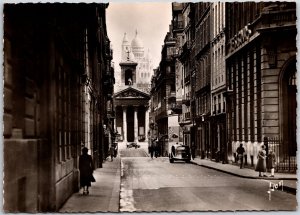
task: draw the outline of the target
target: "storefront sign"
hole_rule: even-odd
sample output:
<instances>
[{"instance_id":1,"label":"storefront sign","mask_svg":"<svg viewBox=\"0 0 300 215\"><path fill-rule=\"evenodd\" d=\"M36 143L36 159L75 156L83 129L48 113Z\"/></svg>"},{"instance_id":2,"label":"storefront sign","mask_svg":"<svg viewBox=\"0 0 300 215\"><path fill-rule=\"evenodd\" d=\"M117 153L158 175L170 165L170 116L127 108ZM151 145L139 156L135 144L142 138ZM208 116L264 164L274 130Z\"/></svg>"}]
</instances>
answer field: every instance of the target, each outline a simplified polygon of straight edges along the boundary
<instances>
[{"instance_id":1,"label":"storefront sign","mask_svg":"<svg viewBox=\"0 0 300 215\"><path fill-rule=\"evenodd\" d=\"M246 26L238 32L234 37L230 39L229 44L229 48L228 52L230 53L232 52L241 46L250 39L252 32L249 28L248 30L248 26Z\"/></svg>"}]
</instances>

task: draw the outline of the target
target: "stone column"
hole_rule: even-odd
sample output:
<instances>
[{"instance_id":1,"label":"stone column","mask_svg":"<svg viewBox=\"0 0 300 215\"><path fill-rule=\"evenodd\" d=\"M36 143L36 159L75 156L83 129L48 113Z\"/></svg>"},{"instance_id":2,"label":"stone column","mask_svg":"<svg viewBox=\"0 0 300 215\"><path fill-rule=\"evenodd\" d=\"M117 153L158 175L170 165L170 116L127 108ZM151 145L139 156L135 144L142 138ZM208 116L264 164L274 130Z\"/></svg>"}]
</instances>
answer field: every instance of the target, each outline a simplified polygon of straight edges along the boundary
<instances>
[{"instance_id":1,"label":"stone column","mask_svg":"<svg viewBox=\"0 0 300 215\"><path fill-rule=\"evenodd\" d=\"M134 107L134 142L136 142L137 144L138 140L138 113L137 115L138 108L136 107Z\"/></svg>"},{"instance_id":2,"label":"stone column","mask_svg":"<svg viewBox=\"0 0 300 215\"><path fill-rule=\"evenodd\" d=\"M149 107L146 106L145 109L145 140L147 143L149 136L148 138L149 124Z\"/></svg>"},{"instance_id":3,"label":"stone column","mask_svg":"<svg viewBox=\"0 0 300 215\"><path fill-rule=\"evenodd\" d=\"M123 110L123 142L127 142L127 115L126 117L127 106L122 106Z\"/></svg>"}]
</instances>

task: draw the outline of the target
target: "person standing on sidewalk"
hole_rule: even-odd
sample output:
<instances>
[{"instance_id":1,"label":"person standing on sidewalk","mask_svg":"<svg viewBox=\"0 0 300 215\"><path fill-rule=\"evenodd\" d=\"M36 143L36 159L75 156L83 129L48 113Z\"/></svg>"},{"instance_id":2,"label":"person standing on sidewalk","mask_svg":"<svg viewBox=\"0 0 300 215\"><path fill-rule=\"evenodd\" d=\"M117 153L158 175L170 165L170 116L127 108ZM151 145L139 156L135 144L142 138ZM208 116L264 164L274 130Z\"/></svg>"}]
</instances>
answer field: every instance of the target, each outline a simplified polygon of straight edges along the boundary
<instances>
[{"instance_id":1,"label":"person standing on sidewalk","mask_svg":"<svg viewBox=\"0 0 300 215\"><path fill-rule=\"evenodd\" d=\"M89 194L89 190L88 190L91 185L91 182L95 180L93 176L94 166L93 160L91 156L92 155L88 155L88 150L85 146L82 150L82 154L79 158L79 162L80 178L80 185L82 189L83 187L83 194Z\"/></svg>"},{"instance_id":2,"label":"person standing on sidewalk","mask_svg":"<svg viewBox=\"0 0 300 215\"><path fill-rule=\"evenodd\" d=\"M259 177L263 177L262 176L261 172L262 174L263 172L263 176L267 177L266 173L265 175L266 169L266 156L265 145L262 145L261 148L261 150L259 150L257 157L258 158L257 163L255 170L259 172Z\"/></svg>"},{"instance_id":3,"label":"person standing on sidewalk","mask_svg":"<svg viewBox=\"0 0 300 215\"><path fill-rule=\"evenodd\" d=\"M110 147L110 151L111 161L113 161L114 154L114 150L115 150L112 144Z\"/></svg>"},{"instance_id":4,"label":"person standing on sidewalk","mask_svg":"<svg viewBox=\"0 0 300 215\"><path fill-rule=\"evenodd\" d=\"M237 151L237 155L240 162L240 169L244 168L243 167L243 159L245 151L244 146L243 148L243 144L240 144L239 148L238 146L236 153Z\"/></svg>"},{"instance_id":5,"label":"person standing on sidewalk","mask_svg":"<svg viewBox=\"0 0 300 215\"><path fill-rule=\"evenodd\" d=\"M276 156L274 152L272 151L274 150L269 150L269 153L267 157L267 168L270 169L271 173L270 177L274 177L274 172L276 165Z\"/></svg>"},{"instance_id":6,"label":"person standing on sidewalk","mask_svg":"<svg viewBox=\"0 0 300 215\"><path fill-rule=\"evenodd\" d=\"M196 143L192 142L191 151L191 156L194 161L195 158L195 153L196 149L195 144Z\"/></svg>"}]
</instances>

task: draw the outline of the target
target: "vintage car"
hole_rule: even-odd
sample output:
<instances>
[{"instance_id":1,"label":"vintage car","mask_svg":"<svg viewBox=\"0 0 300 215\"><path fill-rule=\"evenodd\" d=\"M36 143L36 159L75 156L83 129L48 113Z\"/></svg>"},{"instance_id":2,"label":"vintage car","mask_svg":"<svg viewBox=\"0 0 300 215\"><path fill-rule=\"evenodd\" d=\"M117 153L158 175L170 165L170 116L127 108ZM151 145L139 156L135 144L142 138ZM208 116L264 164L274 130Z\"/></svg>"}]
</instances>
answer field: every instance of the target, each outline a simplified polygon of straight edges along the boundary
<instances>
[{"instance_id":1,"label":"vintage car","mask_svg":"<svg viewBox=\"0 0 300 215\"><path fill-rule=\"evenodd\" d=\"M129 142L131 143L127 143L127 148L140 148L140 144L139 146L136 142Z\"/></svg>"},{"instance_id":2,"label":"vintage car","mask_svg":"<svg viewBox=\"0 0 300 215\"><path fill-rule=\"evenodd\" d=\"M185 145L184 145L174 144L176 145L172 145L169 154L169 159L170 163L173 163L175 161L181 161L190 162L191 158L191 155L189 146Z\"/></svg>"}]
</instances>

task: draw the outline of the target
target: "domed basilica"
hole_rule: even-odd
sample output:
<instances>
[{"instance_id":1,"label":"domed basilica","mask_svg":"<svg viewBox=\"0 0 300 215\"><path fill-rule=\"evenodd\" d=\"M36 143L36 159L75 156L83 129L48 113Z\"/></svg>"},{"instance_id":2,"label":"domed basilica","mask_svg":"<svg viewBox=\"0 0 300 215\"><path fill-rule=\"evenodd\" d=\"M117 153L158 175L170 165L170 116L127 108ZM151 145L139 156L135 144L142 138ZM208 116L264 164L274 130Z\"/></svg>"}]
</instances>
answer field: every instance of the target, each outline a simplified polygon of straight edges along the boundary
<instances>
[{"instance_id":1,"label":"domed basilica","mask_svg":"<svg viewBox=\"0 0 300 215\"><path fill-rule=\"evenodd\" d=\"M127 34L125 33L123 38L122 45L121 63L123 63L129 61L135 62L137 63L136 70L136 80L135 87L144 92L149 93L151 85L151 78L153 74L153 66L151 56L149 49L145 52L144 44L143 43L139 36L137 31L136 30L135 35L135 36L131 42L131 44L127 38ZM116 77L117 80L119 80L116 87L115 92L122 89L126 86L126 83L122 83L122 80L120 83L121 77ZM117 73L116 76L118 76Z\"/></svg>"},{"instance_id":2,"label":"domed basilica","mask_svg":"<svg viewBox=\"0 0 300 215\"><path fill-rule=\"evenodd\" d=\"M149 129L149 105L150 95L149 95L151 84L151 78L153 73L153 69L151 57L149 51L145 54L144 46L142 40L139 38L137 30L134 38L130 43L125 32L122 43L121 63L120 61L121 72L115 75L117 82L114 89L115 95L114 93L115 119L115 130L117 130L120 135L119 141L127 143L130 142L142 142L147 141Z\"/></svg>"}]
</instances>

